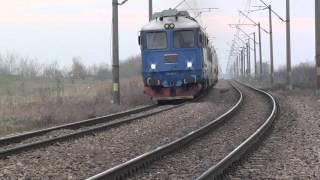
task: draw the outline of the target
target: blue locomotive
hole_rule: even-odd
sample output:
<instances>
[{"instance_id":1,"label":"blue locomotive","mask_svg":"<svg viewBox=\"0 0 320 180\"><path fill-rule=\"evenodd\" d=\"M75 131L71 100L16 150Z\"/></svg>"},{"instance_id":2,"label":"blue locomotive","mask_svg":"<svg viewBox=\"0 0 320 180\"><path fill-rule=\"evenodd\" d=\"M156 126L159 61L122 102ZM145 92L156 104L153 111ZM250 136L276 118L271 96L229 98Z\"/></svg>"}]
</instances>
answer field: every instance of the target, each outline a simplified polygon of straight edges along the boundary
<instances>
[{"instance_id":1,"label":"blue locomotive","mask_svg":"<svg viewBox=\"0 0 320 180\"><path fill-rule=\"evenodd\" d=\"M144 93L155 100L188 99L192 99L203 90L215 84L218 80L218 62L216 52L203 29L197 21L189 15L188 11L179 11L175 9L169 9L153 15L153 19L149 23L144 26L140 32L139 39L139 45L141 46L142 58L142 73L144 84Z\"/></svg>"}]
</instances>

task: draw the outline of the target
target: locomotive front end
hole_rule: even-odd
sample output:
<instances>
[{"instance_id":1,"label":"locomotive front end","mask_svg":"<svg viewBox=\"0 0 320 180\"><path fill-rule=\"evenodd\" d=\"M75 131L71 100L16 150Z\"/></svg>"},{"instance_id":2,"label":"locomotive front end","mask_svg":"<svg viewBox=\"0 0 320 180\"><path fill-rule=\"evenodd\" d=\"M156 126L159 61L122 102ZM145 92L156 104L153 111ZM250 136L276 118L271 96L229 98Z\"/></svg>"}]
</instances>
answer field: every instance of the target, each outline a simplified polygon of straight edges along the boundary
<instances>
[{"instance_id":1,"label":"locomotive front end","mask_svg":"<svg viewBox=\"0 0 320 180\"><path fill-rule=\"evenodd\" d=\"M155 15L154 19L143 28L139 37L139 44L141 45L142 57L142 74L145 87L144 89L144 93L156 100L181 99L190 99L200 92L204 85L203 81L204 77L203 65L203 55L200 43L200 26L194 19L190 19L190 17L186 16L186 12L181 13L175 10L162 11L162 14Z\"/></svg>"}]
</instances>

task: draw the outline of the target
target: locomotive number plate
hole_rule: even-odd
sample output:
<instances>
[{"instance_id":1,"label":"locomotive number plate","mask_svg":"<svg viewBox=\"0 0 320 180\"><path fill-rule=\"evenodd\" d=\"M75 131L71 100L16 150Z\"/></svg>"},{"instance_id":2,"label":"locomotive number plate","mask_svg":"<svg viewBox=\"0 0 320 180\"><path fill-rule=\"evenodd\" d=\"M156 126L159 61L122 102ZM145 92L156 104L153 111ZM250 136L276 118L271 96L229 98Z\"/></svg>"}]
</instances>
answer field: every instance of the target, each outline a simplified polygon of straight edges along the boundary
<instances>
[{"instance_id":1,"label":"locomotive number plate","mask_svg":"<svg viewBox=\"0 0 320 180\"><path fill-rule=\"evenodd\" d=\"M169 64L170 63L177 63L178 59L178 55L176 54L167 54L165 55L164 56L164 62Z\"/></svg>"}]
</instances>

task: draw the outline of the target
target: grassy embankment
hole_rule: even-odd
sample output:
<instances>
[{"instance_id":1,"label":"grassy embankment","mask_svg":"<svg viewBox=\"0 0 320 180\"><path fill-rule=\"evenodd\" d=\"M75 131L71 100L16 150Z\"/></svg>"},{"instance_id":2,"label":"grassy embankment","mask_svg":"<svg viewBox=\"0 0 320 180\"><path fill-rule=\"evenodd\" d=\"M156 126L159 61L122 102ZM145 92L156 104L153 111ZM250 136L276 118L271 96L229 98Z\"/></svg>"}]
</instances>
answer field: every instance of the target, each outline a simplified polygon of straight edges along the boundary
<instances>
[{"instance_id":1,"label":"grassy embankment","mask_svg":"<svg viewBox=\"0 0 320 180\"><path fill-rule=\"evenodd\" d=\"M18 76L10 75L0 75L0 136L8 134L42 128L99 116L126 109L143 104L149 103L148 99L143 94L143 86L140 78L134 78L126 79L121 81L121 88L122 103L120 107L111 103L111 80L96 80L92 79L78 80L65 79L61 81L47 80L39 78L33 79L23 79Z\"/></svg>"}]
</instances>

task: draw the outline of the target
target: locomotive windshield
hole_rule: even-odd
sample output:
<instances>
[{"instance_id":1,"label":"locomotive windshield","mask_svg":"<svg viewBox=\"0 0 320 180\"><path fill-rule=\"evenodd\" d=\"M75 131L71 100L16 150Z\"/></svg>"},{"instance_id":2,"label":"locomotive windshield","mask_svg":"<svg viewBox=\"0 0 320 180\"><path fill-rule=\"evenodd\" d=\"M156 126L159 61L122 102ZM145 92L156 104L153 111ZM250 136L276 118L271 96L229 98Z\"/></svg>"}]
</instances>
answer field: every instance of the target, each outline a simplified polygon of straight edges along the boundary
<instances>
[{"instance_id":1,"label":"locomotive windshield","mask_svg":"<svg viewBox=\"0 0 320 180\"><path fill-rule=\"evenodd\" d=\"M174 47L177 48L190 48L194 47L194 32L190 30L186 30L184 31L178 31L174 32Z\"/></svg>"},{"instance_id":2,"label":"locomotive windshield","mask_svg":"<svg viewBox=\"0 0 320 180\"><path fill-rule=\"evenodd\" d=\"M146 34L147 48L148 49L163 49L167 48L167 37L166 32L150 32Z\"/></svg>"}]
</instances>

